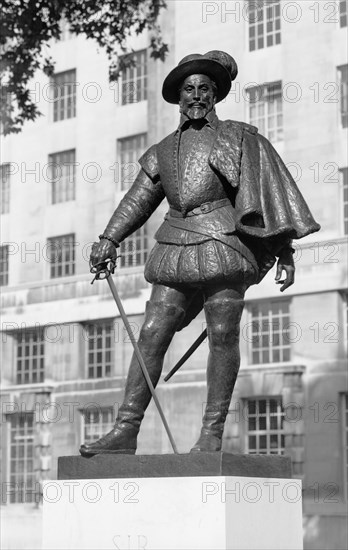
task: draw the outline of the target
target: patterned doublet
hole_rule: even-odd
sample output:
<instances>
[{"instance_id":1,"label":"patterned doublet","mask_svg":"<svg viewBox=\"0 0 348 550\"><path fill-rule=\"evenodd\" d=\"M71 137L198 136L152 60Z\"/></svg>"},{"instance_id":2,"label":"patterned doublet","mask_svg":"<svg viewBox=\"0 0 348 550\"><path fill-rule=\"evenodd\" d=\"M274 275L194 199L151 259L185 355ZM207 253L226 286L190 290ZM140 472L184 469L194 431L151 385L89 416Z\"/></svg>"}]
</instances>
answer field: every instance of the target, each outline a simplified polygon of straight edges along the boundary
<instances>
[{"instance_id":1,"label":"patterned doublet","mask_svg":"<svg viewBox=\"0 0 348 550\"><path fill-rule=\"evenodd\" d=\"M234 233L235 229L233 199L233 190L212 168L209 163L209 158L216 136L218 119L212 111L204 121L192 124L188 121L183 120L177 131L157 147L157 152L160 180L171 208L182 217L181 227L176 227L171 220L171 209L155 236L157 244L151 253L145 268L145 277L149 282L172 285L177 284L201 285L214 283L218 284L240 282L250 284L256 280L258 275L257 263L252 252ZM191 213L203 205L214 203L228 198L225 205L208 213L198 213L192 217ZM210 231L223 235L223 242L195 232L193 228L197 223L203 232Z\"/></svg>"},{"instance_id":2,"label":"patterned doublet","mask_svg":"<svg viewBox=\"0 0 348 550\"><path fill-rule=\"evenodd\" d=\"M218 120L213 112L214 116L208 117L203 125L196 127L192 126L188 121L183 121L177 130L166 138L155 147L156 166L162 186L170 206L184 215L205 203L221 199L227 196L222 180L213 170L208 161L216 136ZM226 184L226 188L231 187Z\"/></svg>"},{"instance_id":3,"label":"patterned doublet","mask_svg":"<svg viewBox=\"0 0 348 550\"><path fill-rule=\"evenodd\" d=\"M216 135L216 130L207 123L200 129L195 129L185 122L183 130L178 131L175 137L176 145L178 149L178 179L177 183L179 194L179 203L171 204L171 206L180 211L186 213L198 207L207 202L211 202L227 197L226 192L219 178L213 171L208 162L209 157Z\"/></svg>"}]
</instances>

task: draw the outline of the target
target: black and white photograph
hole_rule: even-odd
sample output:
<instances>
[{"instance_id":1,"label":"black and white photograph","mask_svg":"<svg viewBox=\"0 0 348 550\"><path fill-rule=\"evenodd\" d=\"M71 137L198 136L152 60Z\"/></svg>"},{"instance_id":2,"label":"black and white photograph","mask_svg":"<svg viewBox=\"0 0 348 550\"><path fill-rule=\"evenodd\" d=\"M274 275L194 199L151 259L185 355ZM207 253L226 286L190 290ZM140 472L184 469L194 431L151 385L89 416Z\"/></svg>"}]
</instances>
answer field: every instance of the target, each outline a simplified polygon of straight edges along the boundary
<instances>
[{"instance_id":1,"label":"black and white photograph","mask_svg":"<svg viewBox=\"0 0 348 550\"><path fill-rule=\"evenodd\" d=\"M0 298L1 302L1 463L0 547L5 550L344 550L348 547L348 33L348 0L2 0L0 27L1 61L0 180L1 192Z\"/></svg>"}]
</instances>

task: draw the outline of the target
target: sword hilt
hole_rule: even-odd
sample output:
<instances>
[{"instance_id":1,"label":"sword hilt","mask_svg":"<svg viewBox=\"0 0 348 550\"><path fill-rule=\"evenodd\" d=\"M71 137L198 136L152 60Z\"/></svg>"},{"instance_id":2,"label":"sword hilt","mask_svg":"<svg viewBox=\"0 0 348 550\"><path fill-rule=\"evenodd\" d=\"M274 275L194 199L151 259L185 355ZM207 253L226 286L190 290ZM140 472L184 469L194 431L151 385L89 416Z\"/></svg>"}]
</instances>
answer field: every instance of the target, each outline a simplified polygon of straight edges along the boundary
<instances>
[{"instance_id":1,"label":"sword hilt","mask_svg":"<svg viewBox=\"0 0 348 550\"><path fill-rule=\"evenodd\" d=\"M116 266L116 262L117 258L116 259L112 259L104 261L98 263L93 265L90 260L90 272L95 275L91 283L92 285L95 280L101 280L106 279L112 274L113 274Z\"/></svg>"}]
</instances>

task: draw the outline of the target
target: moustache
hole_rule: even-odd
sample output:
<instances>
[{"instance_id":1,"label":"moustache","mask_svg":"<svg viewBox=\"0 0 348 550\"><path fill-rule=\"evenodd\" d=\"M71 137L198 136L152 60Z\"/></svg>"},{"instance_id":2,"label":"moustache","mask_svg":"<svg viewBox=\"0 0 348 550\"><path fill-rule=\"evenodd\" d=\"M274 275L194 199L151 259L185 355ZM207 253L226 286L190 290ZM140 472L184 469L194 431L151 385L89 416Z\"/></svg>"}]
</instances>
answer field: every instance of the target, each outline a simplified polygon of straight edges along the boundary
<instances>
[{"instance_id":1,"label":"moustache","mask_svg":"<svg viewBox=\"0 0 348 550\"><path fill-rule=\"evenodd\" d=\"M204 102L191 102L190 104L189 102L189 107L199 107L203 108L206 107L206 103Z\"/></svg>"}]
</instances>

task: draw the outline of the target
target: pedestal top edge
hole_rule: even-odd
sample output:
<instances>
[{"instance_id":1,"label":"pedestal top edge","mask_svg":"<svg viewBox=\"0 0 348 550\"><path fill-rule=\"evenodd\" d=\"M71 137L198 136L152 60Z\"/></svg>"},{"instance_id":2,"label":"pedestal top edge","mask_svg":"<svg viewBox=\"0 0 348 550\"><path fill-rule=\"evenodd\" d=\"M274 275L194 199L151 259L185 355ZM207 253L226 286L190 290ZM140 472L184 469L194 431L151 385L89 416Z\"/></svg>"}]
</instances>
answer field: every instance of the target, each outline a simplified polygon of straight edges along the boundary
<instances>
[{"instance_id":1,"label":"pedestal top edge","mask_svg":"<svg viewBox=\"0 0 348 550\"><path fill-rule=\"evenodd\" d=\"M107 478L168 477L183 477L212 476L216 475L269 478L282 478L287 479L291 477L291 461L289 457L274 455L248 455L219 452L206 453L169 454L163 455L114 455L110 454L98 455L88 458L77 456L58 457L58 479L90 479Z\"/></svg>"}]
</instances>

